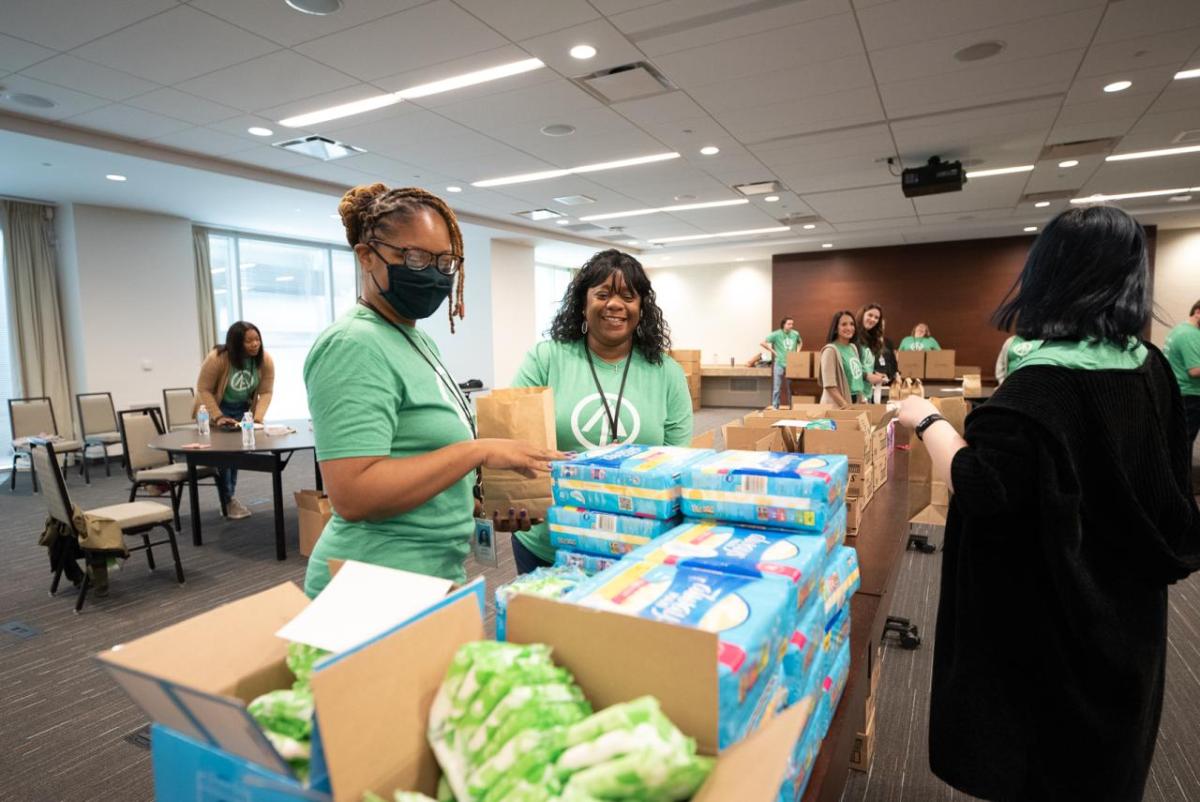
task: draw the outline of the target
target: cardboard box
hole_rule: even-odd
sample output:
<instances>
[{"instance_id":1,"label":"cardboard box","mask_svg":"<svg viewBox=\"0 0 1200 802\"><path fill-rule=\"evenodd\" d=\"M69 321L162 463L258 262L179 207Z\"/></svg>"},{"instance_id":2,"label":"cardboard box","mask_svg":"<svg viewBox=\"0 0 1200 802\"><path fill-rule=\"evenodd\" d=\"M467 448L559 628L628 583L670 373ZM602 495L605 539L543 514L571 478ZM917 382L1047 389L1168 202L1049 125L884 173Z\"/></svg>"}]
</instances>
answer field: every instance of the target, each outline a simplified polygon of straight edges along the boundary
<instances>
[{"instance_id":1,"label":"cardboard box","mask_svg":"<svg viewBox=\"0 0 1200 802\"><path fill-rule=\"evenodd\" d=\"M869 711L874 709L874 701L877 696L877 692L882 674L882 665L885 654L884 646L880 643L868 651L868 664L867 669L870 682L868 701L869 705Z\"/></svg>"},{"instance_id":2,"label":"cardboard box","mask_svg":"<svg viewBox=\"0 0 1200 802\"><path fill-rule=\"evenodd\" d=\"M861 771L868 771L872 762L876 739L874 707L873 703L863 731L856 733L850 756L849 767L854 770Z\"/></svg>"},{"instance_id":3,"label":"cardboard box","mask_svg":"<svg viewBox=\"0 0 1200 802\"><path fill-rule=\"evenodd\" d=\"M926 374L926 351L896 351L897 369L902 376L909 378L919 378L924 379Z\"/></svg>"},{"instance_id":4,"label":"cardboard box","mask_svg":"<svg viewBox=\"0 0 1200 802\"><path fill-rule=\"evenodd\" d=\"M861 499L848 497L846 500L847 522L847 533L852 535L856 533L860 525L863 505Z\"/></svg>"},{"instance_id":5,"label":"cardboard box","mask_svg":"<svg viewBox=\"0 0 1200 802\"><path fill-rule=\"evenodd\" d=\"M847 410L866 414L873 428L880 429L886 428L890 423L899 413L895 410L889 410L887 404L874 404L856 403L848 406L843 412Z\"/></svg>"},{"instance_id":6,"label":"cardboard box","mask_svg":"<svg viewBox=\"0 0 1200 802\"><path fill-rule=\"evenodd\" d=\"M794 398L791 409L794 417L813 419L818 419L827 417L829 412L835 408L831 404L825 404L815 403L798 398Z\"/></svg>"},{"instance_id":7,"label":"cardboard box","mask_svg":"<svg viewBox=\"0 0 1200 802\"><path fill-rule=\"evenodd\" d=\"M875 426L872 431L872 449L877 459L880 454L886 455L889 450L890 436L888 426Z\"/></svg>"},{"instance_id":8,"label":"cardboard box","mask_svg":"<svg viewBox=\"0 0 1200 802\"><path fill-rule=\"evenodd\" d=\"M930 504L923 508L910 518L908 527L909 537L917 538L937 548L943 546L948 508L946 506Z\"/></svg>"},{"instance_id":9,"label":"cardboard box","mask_svg":"<svg viewBox=\"0 0 1200 802\"><path fill-rule=\"evenodd\" d=\"M701 434L694 436L691 443L691 448L707 448L711 449L715 448L715 430L709 430Z\"/></svg>"},{"instance_id":10,"label":"cardboard box","mask_svg":"<svg viewBox=\"0 0 1200 802\"><path fill-rule=\"evenodd\" d=\"M803 449L804 453L823 454L844 454L853 462L866 463L870 460L871 446L871 426L865 413L833 410L826 415L837 422L837 429L833 431L818 429L804 430Z\"/></svg>"},{"instance_id":11,"label":"cardboard box","mask_svg":"<svg viewBox=\"0 0 1200 802\"><path fill-rule=\"evenodd\" d=\"M809 405L817 404L817 399L815 396L799 395L795 395L791 397L792 403L794 409L796 404Z\"/></svg>"},{"instance_id":12,"label":"cardboard box","mask_svg":"<svg viewBox=\"0 0 1200 802\"><path fill-rule=\"evenodd\" d=\"M700 369L701 350L677 349L670 350L670 355L684 370L685 374L695 373L699 373Z\"/></svg>"},{"instance_id":13,"label":"cardboard box","mask_svg":"<svg viewBox=\"0 0 1200 802\"><path fill-rule=\"evenodd\" d=\"M318 490L301 490L294 494L299 520L299 549L301 556L310 556L325 526L331 518L333 509L327 495Z\"/></svg>"},{"instance_id":14,"label":"cardboard box","mask_svg":"<svg viewBox=\"0 0 1200 802\"><path fill-rule=\"evenodd\" d=\"M694 396L699 393L701 386L701 376L698 372L686 374L686 378L690 393Z\"/></svg>"},{"instance_id":15,"label":"cardboard box","mask_svg":"<svg viewBox=\"0 0 1200 802\"><path fill-rule=\"evenodd\" d=\"M877 486L880 486L887 481L889 472L888 467L889 454L886 449L882 451L876 451L873 457L873 462L877 478Z\"/></svg>"},{"instance_id":16,"label":"cardboard box","mask_svg":"<svg viewBox=\"0 0 1200 802\"><path fill-rule=\"evenodd\" d=\"M766 427L751 427L734 424L726 424L721 427L726 450L773 451L786 451L783 433L777 429Z\"/></svg>"},{"instance_id":17,"label":"cardboard box","mask_svg":"<svg viewBox=\"0 0 1200 802\"><path fill-rule=\"evenodd\" d=\"M977 366L970 366L956 365L954 369L956 379L964 377L971 374L982 374L981 368Z\"/></svg>"},{"instance_id":18,"label":"cardboard box","mask_svg":"<svg viewBox=\"0 0 1200 802\"><path fill-rule=\"evenodd\" d=\"M695 739L699 753L716 756L719 718L717 656L719 640L716 633L582 607L561 601L519 595L510 600L507 612L507 639L516 643L545 643L552 647L555 662L569 671L597 711L647 694L658 698L665 714L684 734ZM792 753L812 711L812 700L808 698L778 715L750 737L720 753L713 772L691 802L776 802ZM612 644L621 644L619 655Z\"/></svg>"},{"instance_id":19,"label":"cardboard box","mask_svg":"<svg viewBox=\"0 0 1200 802\"><path fill-rule=\"evenodd\" d=\"M872 495L878 492L886 481L887 476L886 461L883 464L883 469L880 468L880 464L877 457L873 460L872 467L872 476L873 480L872 489Z\"/></svg>"},{"instance_id":20,"label":"cardboard box","mask_svg":"<svg viewBox=\"0 0 1200 802\"><path fill-rule=\"evenodd\" d=\"M692 411L697 412L701 410L702 406L700 400L697 398L692 398Z\"/></svg>"},{"instance_id":21,"label":"cardboard box","mask_svg":"<svg viewBox=\"0 0 1200 802\"><path fill-rule=\"evenodd\" d=\"M814 377L814 353L809 351L795 351L787 354L785 374L788 379L805 379Z\"/></svg>"},{"instance_id":22,"label":"cardboard box","mask_svg":"<svg viewBox=\"0 0 1200 802\"><path fill-rule=\"evenodd\" d=\"M955 376L955 350L947 350L929 351L925 352L925 379L952 380Z\"/></svg>"}]
</instances>

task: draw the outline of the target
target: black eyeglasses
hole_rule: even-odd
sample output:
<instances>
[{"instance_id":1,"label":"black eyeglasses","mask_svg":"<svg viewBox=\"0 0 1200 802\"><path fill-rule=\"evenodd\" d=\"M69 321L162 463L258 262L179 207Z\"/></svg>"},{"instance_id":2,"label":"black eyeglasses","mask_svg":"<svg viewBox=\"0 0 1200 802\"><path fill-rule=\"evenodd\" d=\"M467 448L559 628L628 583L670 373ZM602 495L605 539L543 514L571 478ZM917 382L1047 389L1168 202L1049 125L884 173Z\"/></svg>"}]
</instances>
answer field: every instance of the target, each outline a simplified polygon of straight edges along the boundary
<instances>
[{"instance_id":1,"label":"black eyeglasses","mask_svg":"<svg viewBox=\"0 0 1200 802\"><path fill-rule=\"evenodd\" d=\"M401 263L410 270L418 271L433 266L441 273L448 276L452 276L456 274L463 264L463 257L457 254L451 253L435 254L427 250L410 247L406 248L392 245L381 240L376 239L369 241L368 245L383 261L388 262L370 243L378 243L386 246L400 253Z\"/></svg>"}]
</instances>

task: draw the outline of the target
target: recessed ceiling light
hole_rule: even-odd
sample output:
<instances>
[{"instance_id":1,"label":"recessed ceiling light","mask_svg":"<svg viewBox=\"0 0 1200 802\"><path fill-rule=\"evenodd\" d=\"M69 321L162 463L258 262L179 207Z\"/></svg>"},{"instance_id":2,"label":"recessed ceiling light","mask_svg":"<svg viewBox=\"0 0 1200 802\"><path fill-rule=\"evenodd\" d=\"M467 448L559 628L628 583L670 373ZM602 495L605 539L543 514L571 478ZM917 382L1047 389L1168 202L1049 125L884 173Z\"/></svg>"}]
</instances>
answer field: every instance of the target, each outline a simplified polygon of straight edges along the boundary
<instances>
[{"instance_id":1,"label":"recessed ceiling light","mask_svg":"<svg viewBox=\"0 0 1200 802\"><path fill-rule=\"evenodd\" d=\"M777 195L770 195L763 198L764 202L773 203L779 201L781 198Z\"/></svg>"},{"instance_id":2,"label":"recessed ceiling light","mask_svg":"<svg viewBox=\"0 0 1200 802\"><path fill-rule=\"evenodd\" d=\"M803 225L803 229L806 230L812 230L816 228L816 225L810 223L808 224Z\"/></svg>"},{"instance_id":3,"label":"recessed ceiling light","mask_svg":"<svg viewBox=\"0 0 1200 802\"><path fill-rule=\"evenodd\" d=\"M556 203L569 206L590 204L595 202L594 198L584 195L566 195L552 198Z\"/></svg>"},{"instance_id":4,"label":"recessed ceiling light","mask_svg":"<svg viewBox=\"0 0 1200 802\"><path fill-rule=\"evenodd\" d=\"M581 221L589 222L647 215L658 213L665 213L741 205L749 204L749 199L732 199L728 200L677 205L633 210L579 217Z\"/></svg>"},{"instance_id":5,"label":"recessed ceiling light","mask_svg":"<svg viewBox=\"0 0 1200 802\"><path fill-rule=\"evenodd\" d=\"M1077 160L1072 159L1059 162L1058 167L1061 168L1071 168L1077 166L1080 162Z\"/></svg>"},{"instance_id":6,"label":"recessed ceiling light","mask_svg":"<svg viewBox=\"0 0 1200 802\"><path fill-rule=\"evenodd\" d=\"M565 226L570 224L570 220L568 219L561 219L556 221L556 224L561 226Z\"/></svg>"},{"instance_id":7,"label":"recessed ceiling light","mask_svg":"<svg viewBox=\"0 0 1200 802\"><path fill-rule=\"evenodd\" d=\"M825 249L829 249L834 247L833 243L822 243L821 247Z\"/></svg>"},{"instance_id":8,"label":"recessed ceiling light","mask_svg":"<svg viewBox=\"0 0 1200 802\"><path fill-rule=\"evenodd\" d=\"M566 124L551 124L543 127L540 130L543 135L554 137L568 136L575 133L577 129L573 126Z\"/></svg>"},{"instance_id":9,"label":"recessed ceiling light","mask_svg":"<svg viewBox=\"0 0 1200 802\"><path fill-rule=\"evenodd\" d=\"M523 217L533 221L541 221L562 218L563 215L555 211L547 209L534 209L536 210L523 211L514 213L514 215Z\"/></svg>"},{"instance_id":10,"label":"recessed ceiling light","mask_svg":"<svg viewBox=\"0 0 1200 802\"><path fill-rule=\"evenodd\" d=\"M1071 199L1070 202L1074 204L1096 203L1108 201L1134 199L1163 196L1185 194L1193 192L1200 192L1200 187L1179 188L1112 194L1107 195L1098 193L1089 196Z\"/></svg>"},{"instance_id":11,"label":"recessed ceiling light","mask_svg":"<svg viewBox=\"0 0 1200 802\"><path fill-rule=\"evenodd\" d=\"M1169 202L1178 202L1176 203L1188 202L1192 200L1192 197L1189 193L1184 195L1176 195L1169 198Z\"/></svg>"},{"instance_id":12,"label":"recessed ceiling light","mask_svg":"<svg viewBox=\"0 0 1200 802\"><path fill-rule=\"evenodd\" d=\"M247 129L247 132L255 136L264 137L268 137L273 135L273 131L271 129L259 126L253 126Z\"/></svg>"},{"instance_id":13,"label":"recessed ceiling light","mask_svg":"<svg viewBox=\"0 0 1200 802\"><path fill-rule=\"evenodd\" d=\"M585 44L580 44L571 48L569 52L572 57L579 60L586 60L595 56L597 52L593 46Z\"/></svg>"},{"instance_id":14,"label":"recessed ceiling light","mask_svg":"<svg viewBox=\"0 0 1200 802\"><path fill-rule=\"evenodd\" d=\"M1039 201L1034 204L1036 208L1044 208L1050 205L1050 201Z\"/></svg>"},{"instance_id":15,"label":"recessed ceiling light","mask_svg":"<svg viewBox=\"0 0 1200 802\"><path fill-rule=\"evenodd\" d=\"M1037 226L1027 226L1023 228L1023 232L1030 233L1038 231Z\"/></svg>"},{"instance_id":16,"label":"recessed ceiling light","mask_svg":"<svg viewBox=\"0 0 1200 802\"><path fill-rule=\"evenodd\" d=\"M1190 69L1177 72L1174 76L1174 80L1180 80L1196 78L1200 78L1200 68Z\"/></svg>"},{"instance_id":17,"label":"recessed ceiling light","mask_svg":"<svg viewBox=\"0 0 1200 802\"><path fill-rule=\"evenodd\" d=\"M1106 161L1119 161L1159 157L1184 154L1196 152L1200 152L1200 145L1171 148L1110 155L1106 157Z\"/></svg>"},{"instance_id":18,"label":"recessed ceiling light","mask_svg":"<svg viewBox=\"0 0 1200 802\"><path fill-rule=\"evenodd\" d=\"M966 174L967 178L978 178L992 176L1029 172L1035 170L1035 165L1020 165L1016 166L989 169L976 171L968 171Z\"/></svg>"},{"instance_id":19,"label":"recessed ceiling light","mask_svg":"<svg viewBox=\"0 0 1200 802\"><path fill-rule=\"evenodd\" d=\"M57 105L55 101L42 96L26 93L15 92L15 93L3 93L0 98L25 107L41 109L53 108Z\"/></svg>"},{"instance_id":20,"label":"recessed ceiling light","mask_svg":"<svg viewBox=\"0 0 1200 802\"><path fill-rule=\"evenodd\" d=\"M700 149L700 154L707 156L717 155L720 151L719 147L715 146L705 146Z\"/></svg>"},{"instance_id":21,"label":"recessed ceiling light","mask_svg":"<svg viewBox=\"0 0 1200 802\"><path fill-rule=\"evenodd\" d=\"M590 164L572 168L549 170L490 179L473 182L473 186L483 188L531 182L561 177L568 175L595 172L663 161L679 158L680 154L676 152L670 152L607 162Z\"/></svg>"},{"instance_id":22,"label":"recessed ceiling light","mask_svg":"<svg viewBox=\"0 0 1200 802\"><path fill-rule=\"evenodd\" d=\"M343 6L343 0L285 0L286 4L293 9L302 13L321 16L332 14L340 10Z\"/></svg>"},{"instance_id":23,"label":"recessed ceiling light","mask_svg":"<svg viewBox=\"0 0 1200 802\"><path fill-rule=\"evenodd\" d=\"M745 261L745 258L743 257L737 257L739 258L735 258L735 262L741 262Z\"/></svg>"},{"instance_id":24,"label":"recessed ceiling light","mask_svg":"<svg viewBox=\"0 0 1200 802\"><path fill-rule=\"evenodd\" d=\"M1104 92L1109 93L1114 93L1122 91L1131 87L1133 82L1127 80L1123 80L1107 84L1103 88Z\"/></svg>"},{"instance_id":25,"label":"recessed ceiling light","mask_svg":"<svg viewBox=\"0 0 1200 802\"><path fill-rule=\"evenodd\" d=\"M123 182L127 181L127 177L123 175L117 174L107 174L105 179L115 182Z\"/></svg>"},{"instance_id":26,"label":"recessed ceiling light","mask_svg":"<svg viewBox=\"0 0 1200 802\"><path fill-rule=\"evenodd\" d=\"M462 187L455 185L450 185L446 187L447 191L451 193L458 193L462 191Z\"/></svg>"},{"instance_id":27,"label":"recessed ceiling light","mask_svg":"<svg viewBox=\"0 0 1200 802\"><path fill-rule=\"evenodd\" d=\"M667 243L718 238L725 238L784 232L790 230L789 225L766 228L723 232L711 234L694 235L648 239L652 243Z\"/></svg>"},{"instance_id":28,"label":"recessed ceiling light","mask_svg":"<svg viewBox=\"0 0 1200 802\"><path fill-rule=\"evenodd\" d=\"M542 68L544 64L538 59L527 59L418 85L392 93L378 95L283 119L278 122L287 127L302 127L358 114L392 105L407 100L420 98L505 78Z\"/></svg>"},{"instance_id":29,"label":"recessed ceiling light","mask_svg":"<svg viewBox=\"0 0 1200 802\"><path fill-rule=\"evenodd\" d=\"M964 62L968 62L977 61L992 57L1000 53L1006 47L1005 42L994 40L977 43L961 49L954 53L954 59Z\"/></svg>"}]
</instances>

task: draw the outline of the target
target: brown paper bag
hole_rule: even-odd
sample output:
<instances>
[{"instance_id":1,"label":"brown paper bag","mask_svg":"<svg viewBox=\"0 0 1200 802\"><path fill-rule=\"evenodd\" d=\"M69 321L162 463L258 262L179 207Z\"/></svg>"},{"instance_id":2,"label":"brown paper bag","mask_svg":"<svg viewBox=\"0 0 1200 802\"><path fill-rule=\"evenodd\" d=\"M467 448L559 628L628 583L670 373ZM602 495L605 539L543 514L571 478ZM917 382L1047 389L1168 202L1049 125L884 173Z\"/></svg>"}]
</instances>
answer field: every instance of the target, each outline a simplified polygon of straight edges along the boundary
<instances>
[{"instance_id":1,"label":"brown paper bag","mask_svg":"<svg viewBox=\"0 0 1200 802\"><path fill-rule=\"evenodd\" d=\"M301 555L310 556L326 525L332 516L333 509L327 495L320 491L308 489L295 492L294 497L298 511L299 531L299 550Z\"/></svg>"},{"instance_id":2,"label":"brown paper bag","mask_svg":"<svg viewBox=\"0 0 1200 802\"><path fill-rule=\"evenodd\" d=\"M979 396L982 390L981 383L981 374L965 374L963 377L963 390L964 396Z\"/></svg>"},{"instance_id":3,"label":"brown paper bag","mask_svg":"<svg viewBox=\"0 0 1200 802\"><path fill-rule=\"evenodd\" d=\"M514 439L551 449L557 449L553 392L547 387L497 389L476 399L478 437ZM508 508L526 509L531 518L544 519L547 507L552 506L550 476L528 479L513 471L483 468L483 487L485 515L498 510L503 516Z\"/></svg>"},{"instance_id":4,"label":"brown paper bag","mask_svg":"<svg viewBox=\"0 0 1200 802\"><path fill-rule=\"evenodd\" d=\"M929 452L921 441L914 437L910 441L908 499L909 497L909 518L913 517L930 504L948 505L949 496L944 476L935 476ZM935 398L930 400L938 410L954 427L961 436L964 431L967 406L965 399L955 397L947 398Z\"/></svg>"}]
</instances>

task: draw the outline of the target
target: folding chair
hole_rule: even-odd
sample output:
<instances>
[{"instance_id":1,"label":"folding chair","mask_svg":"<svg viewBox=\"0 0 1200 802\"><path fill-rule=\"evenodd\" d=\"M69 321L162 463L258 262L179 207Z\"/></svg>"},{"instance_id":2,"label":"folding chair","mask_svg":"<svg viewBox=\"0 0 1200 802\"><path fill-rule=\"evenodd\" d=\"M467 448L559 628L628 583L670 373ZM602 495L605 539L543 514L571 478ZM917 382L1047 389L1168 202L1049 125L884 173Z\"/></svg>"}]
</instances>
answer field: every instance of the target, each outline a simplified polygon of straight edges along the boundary
<instances>
[{"instance_id":1,"label":"folding chair","mask_svg":"<svg viewBox=\"0 0 1200 802\"><path fill-rule=\"evenodd\" d=\"M145 550L151 571L156 569L152 546L170 545L178 583L183 584L185 580L174 531L171 525L172 511L163 504L142 501L132 503L112 505L88 510L83 514L98 516L114 521L126 537L141 537L142 545L127 547L129 552ZM29 445L34 472L41 476L48 514L55 520L73 530L72 506L52 442L35 438ZM91 581L91 572L84 575L75 606L76 614L82 609ZM167 539L151 543L150 532L158 526L166 531ZM52 583L51 593L56 592L63 570L61 563Z\"/></svg>"},{"instance_id":2,"label":"folding chair","mask_svg":"<svg viewBox=\"0 0 1200 802\"><path fill-rule=\"evenodd\" d=\"M121 442L116 419L115 407L110 392L78 393L76 399L84 447L82 451L85 481L90 484L90 469L88 463L87 448L97 446L102 448L106 476L111 476L109 447Z\"/></svg>"},{"instance_id":3,"label":"folding chair","mask_svg":"<svg viewBox=\"0 0 1200 802\"><path fill-rule=\"evenodd\" d=\"M165 421L167 430L172 431L189 426L194 420L192 412L194 404L194 389L189 387L169 388L163 390L163 408L165 412Z\"/></svg>"},{"instance_id":4,"label":"folding chair","mask_svg":"<svg viewBox=\"0 0 1200 802\"><path fill-rule=\"evenodd\" d=\"M181 526L179 511L188 482L188 472L186 464L173 462L170 454L150 447L149 442L166 432L157 409L145 410L122 410L119 414L120 432L127 459L126 463L127 475L132 482L128 501L132 502L138 497L140 488L157 485L167 485L170 494L174 525L177 532ZM226 513L226 499L215 468L201 466L197 468L197 478L213 479L209 483L217 489L222 515Z\"/></svg>"},{"instance_id":5,"label":"folding chair","mask_svg":"<svg viewBox=\"0 0 1200 802\"><path fill-rule=\"evenodd\" d=\"M51 400L45 396L39 397L14 398L8 400L13 451L12 470L10 480L10 491L15 490L18 460L22 457L31 461L32 456L28 441L34 438L58 437L58 428ZM54 442L57 455L72 454L79 456L83 449L82 441L60 439ZM38 491L37 473L31 470L31 476L34 492ZM83 475L85 468L85 460L80 459L80 470Z\"/></svg>"}]
</instances>

